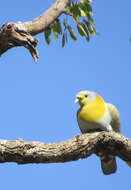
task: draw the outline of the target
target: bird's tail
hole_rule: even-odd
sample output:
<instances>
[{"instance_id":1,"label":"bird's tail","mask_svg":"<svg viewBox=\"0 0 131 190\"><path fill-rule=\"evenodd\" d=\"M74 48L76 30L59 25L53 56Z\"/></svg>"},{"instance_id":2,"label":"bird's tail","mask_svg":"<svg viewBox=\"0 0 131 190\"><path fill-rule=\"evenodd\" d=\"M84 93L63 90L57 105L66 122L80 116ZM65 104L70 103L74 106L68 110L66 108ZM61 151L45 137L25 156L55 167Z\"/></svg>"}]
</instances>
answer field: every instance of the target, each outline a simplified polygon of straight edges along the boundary
<instances>
[{"instance_id":1,"label":"bird's tail","mask_svg":"<svg viewBox=\"0 0 131 190\"><path fill-rule=\"evenodd\" d=\"M101 166L102 170L105 175L110 175L108 174L115 173L116 172L117 166L115 157L111 155L105 156L104 155L100 157L101 161Z\"/></svg>"}]
</instances>

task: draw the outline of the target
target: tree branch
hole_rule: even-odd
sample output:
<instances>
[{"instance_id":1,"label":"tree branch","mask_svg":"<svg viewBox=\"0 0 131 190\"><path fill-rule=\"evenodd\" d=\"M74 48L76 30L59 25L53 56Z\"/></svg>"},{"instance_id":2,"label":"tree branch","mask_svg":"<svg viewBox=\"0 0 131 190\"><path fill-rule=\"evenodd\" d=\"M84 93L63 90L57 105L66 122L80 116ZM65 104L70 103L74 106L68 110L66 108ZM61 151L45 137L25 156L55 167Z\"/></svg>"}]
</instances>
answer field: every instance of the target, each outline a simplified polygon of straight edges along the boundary
<instances>
[{"instance_id":1,"label":"tree branch","mask_svg":"<svg viewBox=\"0 0 131 190\"><path fill-rule=\"evenodd\" d=\"M16 46L23 46L29 50L31 54L35 61L37 61L38 57L38 53L36 49L36 48L38 41L35 37L33 40L32 36L40 33L47 29L62 13L65 13L66 8L69 3L69 0L56 0L56 1L47 11L37 18L33 19L32 21L26 22L10 23L10 22L3 25L0 29L0 56L4 53L9 49Z\"/></svg>"},{"instance_id":2,"label":"tree branch","mask_svg":"<svg viewBox=\"0 0 131 190\"><path fill-rule=\"evenodd\" d=\"M15 141L0 140L0 161L1 163L6 162L15 162L19 164L36 163L52 163L65 162L77 160L81 158L86 158L94 154L100 155L100 153L107 155L111 154L112 155L120 157L122 160L126 161L131 162L131 140L125 137L120 134L113 132L94 132L96 133L91 133L79 135L69 140L59 143L51 143L47 144L39 142L24 142L23 140L19 139Z\"/></svg>"},{"instance_id":3,"label":"tree branch","mask_svg":"<svg viewBox=\"0 0 131 190\"><path fill-rule=\"evenodd\" d=\"M57 18L62 14L65 13L66 8L69 3L69 0L56 0L56 2L43 14L39 17L34 19L30 22L26 22L25 24L27 28L27 32L31 34L31 35L35 35L42 32L50 26L50 24L52 24L56 19Z\"/></svg>"}]
</instances>

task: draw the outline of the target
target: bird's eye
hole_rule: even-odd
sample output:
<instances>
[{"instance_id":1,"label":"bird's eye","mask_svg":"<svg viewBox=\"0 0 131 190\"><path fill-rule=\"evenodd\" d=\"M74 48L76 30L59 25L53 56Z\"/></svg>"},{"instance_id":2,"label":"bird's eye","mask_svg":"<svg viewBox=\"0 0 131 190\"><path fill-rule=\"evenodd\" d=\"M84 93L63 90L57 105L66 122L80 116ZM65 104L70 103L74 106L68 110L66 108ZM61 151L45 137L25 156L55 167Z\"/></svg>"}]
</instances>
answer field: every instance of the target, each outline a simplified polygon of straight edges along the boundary
<instances>
[{"instance_id":1,"label":"bird's eye","mask_svg":"<svg viewBox=\"0 0 131 190\"><path fill-rule=\"evenodd\" d=\"M88 97L87 93L85 96L86 97Z\"/></svg>"}]
</instances>

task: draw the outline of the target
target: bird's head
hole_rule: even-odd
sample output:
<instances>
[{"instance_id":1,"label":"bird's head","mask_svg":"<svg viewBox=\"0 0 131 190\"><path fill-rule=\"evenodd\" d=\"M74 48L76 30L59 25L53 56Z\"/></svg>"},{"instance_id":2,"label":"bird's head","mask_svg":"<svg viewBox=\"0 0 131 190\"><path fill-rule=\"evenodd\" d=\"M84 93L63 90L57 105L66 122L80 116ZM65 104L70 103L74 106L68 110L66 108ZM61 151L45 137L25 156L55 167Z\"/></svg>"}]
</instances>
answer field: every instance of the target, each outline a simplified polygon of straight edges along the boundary
<instances>
[{"instance_id":1,"label":"bird's head","mask_svg":"<svg viewBox=\"0 0 131 190\"><path fill-rule=\"evenodd\" d=\"M97 93L89 91L80 91L76 96L75 104L76 103L77 103L81 106L83 106L94 102L95 101L97 100L95 99L102 99Z\"/></svg>"}]
</instances>

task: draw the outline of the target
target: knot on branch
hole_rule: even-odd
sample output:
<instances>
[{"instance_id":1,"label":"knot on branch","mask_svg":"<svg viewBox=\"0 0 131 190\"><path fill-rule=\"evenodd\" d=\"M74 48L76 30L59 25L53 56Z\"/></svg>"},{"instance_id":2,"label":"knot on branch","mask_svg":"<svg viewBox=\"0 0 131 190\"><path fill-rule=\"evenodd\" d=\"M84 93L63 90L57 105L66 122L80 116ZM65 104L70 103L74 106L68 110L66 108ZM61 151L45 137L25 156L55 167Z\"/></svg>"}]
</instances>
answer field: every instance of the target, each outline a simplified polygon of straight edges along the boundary
<instances>
[{"instance_id":1,"label":"knot on branch","mask_svg":"<svg viewBox=\"0 0 131 190\"><path fill-rule=\"evenodd\" d=\"M3 25L0 29L0 56L9 49L16 46L23 46L29 50L35 62L38 58L38 53L36 49L36 48L38 41L37 39L32 37L27 31L26 27L25 27L24 23L20 22L16 23L18 24L14 23L7 23Z\"/></svg>"},{"instance_id":2,"label":"knot on branch","mask_svg":"<svg viewBox=\"0 0 131 190\"><path fill-rule=\"evenodd\" d=\"M100 157L104 155L104 156L108 158L109 155L121 157L120 158L127 162L128 160L131 164L131 148L130 150L131 145L130 140L126 138L119 133L111 132L101 132L98 136L95 146L95 151L96 155L100 156Z\"/></svg>"}]
</instances>

